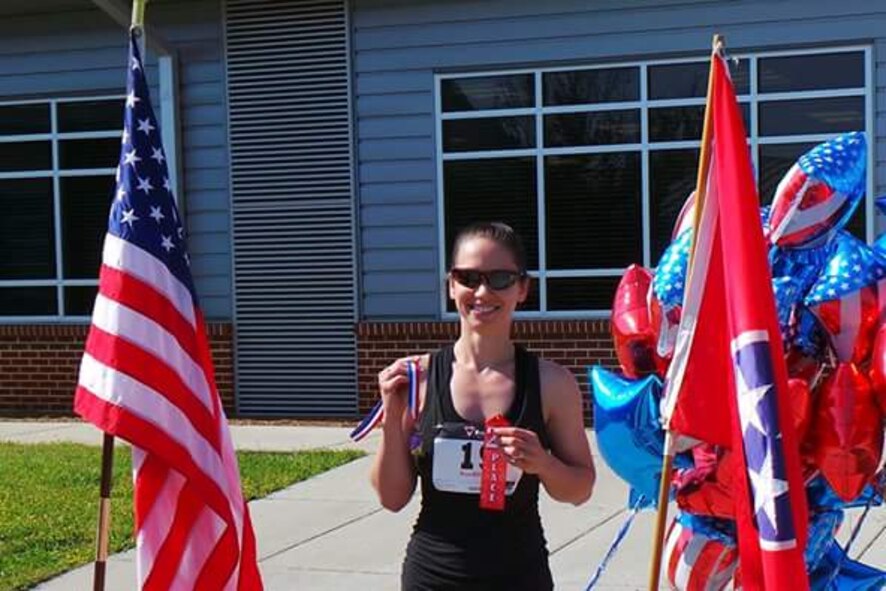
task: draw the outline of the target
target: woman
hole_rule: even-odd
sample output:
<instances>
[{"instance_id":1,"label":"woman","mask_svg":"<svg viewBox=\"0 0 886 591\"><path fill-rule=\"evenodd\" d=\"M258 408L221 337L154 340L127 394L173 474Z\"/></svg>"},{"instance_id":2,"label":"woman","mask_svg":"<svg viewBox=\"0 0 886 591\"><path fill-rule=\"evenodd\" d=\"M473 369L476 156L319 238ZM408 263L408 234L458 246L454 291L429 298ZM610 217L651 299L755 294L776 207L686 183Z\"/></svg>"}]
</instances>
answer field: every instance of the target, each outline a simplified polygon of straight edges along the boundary
<instances>
[{"instance_id":1,"label":"woman","mask_svg":"<svg viewBox=\"0 0 886 591\"><path fill-rule=\"evenodd\" d=\"M379 385L384 411L381 443L372 468L371 480L384 507L397 512L409 502L419 476L422 488L422 507L406 552L402 576L403 590L541 590L553 587L544 537L538 511L538 486L541 481L551 498L579 505L590 497L596 474L584 430L581 395L573 375L565 368L538 358L510 340L513 310L526 299L529 287L524 250L517 234L505 224L491 223L467 227L455 238L448 281L449 296L454 300L460 319L460 336L454 344L414 360L420 362L420 420L414 425L407 407L407 359L397 360L379 373ZM503 511L481 509L479 502L480 461L484 423L499 414L511 425L491 429L509 464L507 471L508 490ZM411 452L409 440L415 432L422 443Z\"/></svg>"}]
</instances>

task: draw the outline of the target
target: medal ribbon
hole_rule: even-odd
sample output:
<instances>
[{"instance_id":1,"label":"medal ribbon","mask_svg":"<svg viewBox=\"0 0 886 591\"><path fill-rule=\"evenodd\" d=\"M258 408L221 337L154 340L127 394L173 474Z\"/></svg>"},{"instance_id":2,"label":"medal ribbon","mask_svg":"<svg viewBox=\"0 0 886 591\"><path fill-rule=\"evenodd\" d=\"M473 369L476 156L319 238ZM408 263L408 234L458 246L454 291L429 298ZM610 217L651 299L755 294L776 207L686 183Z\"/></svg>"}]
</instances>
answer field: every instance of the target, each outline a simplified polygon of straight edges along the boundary
<instances>
[{"instance_id":1,"label":"medal ribbon","mask_svg":"<svg viewBox=\"0 0 886 591\"><path fill-rule=\"evenodd\" d=\"M420 367L415 361L409 360L407 364L408 388L408 406L413 420L417 420L418 416L419 398L419 383ZM380 399L370 412L365 416L354 430L350 433L350 437L354 442L358 442L367 436L381 421L384 415L382 402Z\"/></svg>"},{"instance_id":2,"label":"medal ribbon","mask_svg":"<svg viewBox=\"0 0 886 591\"><path fill-rule=\"evenodd\" d=\"M480 499L479 505L481 509L503 511L505 507L506 478L507 470L507 460L497 438L493 433L493 428L509 426L508 420L501 415L496 415L486 420L483 446Z\"/></svg>"}]
</instances>

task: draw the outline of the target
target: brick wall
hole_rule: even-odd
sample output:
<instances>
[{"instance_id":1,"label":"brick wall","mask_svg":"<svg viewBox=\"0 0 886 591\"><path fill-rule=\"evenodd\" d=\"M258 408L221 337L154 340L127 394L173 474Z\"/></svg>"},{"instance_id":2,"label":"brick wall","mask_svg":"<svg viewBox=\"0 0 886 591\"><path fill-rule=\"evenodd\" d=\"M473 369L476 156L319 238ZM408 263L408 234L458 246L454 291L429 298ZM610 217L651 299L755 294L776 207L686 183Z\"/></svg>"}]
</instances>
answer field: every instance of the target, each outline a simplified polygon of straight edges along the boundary
<instances>
[{"instance_id":1,"label":"brick wall","mask_svg":"<svg viewBox=\"0 0 886 591\"><path fill-rule=\"evenodd\" d=\"M587 370L588 365L600 364L615 368L617 364L612 346L609 320L554 320L534 321L514 321L513 338L544 358L551 359L573 371L583 392L587 417L589 406ZM377 400L377 373L390 362L399 357L427 352L454 341L458 335L458 322L365 322L357 324L359 410L361 414L368 412Z\"/></svg>"},{"instance_id":2,"label":"brick wall","mask_svg":"<svg viewBox=\"0 0 886 591\"><path fill-rule=\"evenodd\" d=\"M88 329L87 325L0 325L0 416L26 416L71 415L77 374ZM233 333L230 323L211 323L208 328L215 366L217 384L226 410L230 417L233 407Z\"/></svg>"}]
</instances>

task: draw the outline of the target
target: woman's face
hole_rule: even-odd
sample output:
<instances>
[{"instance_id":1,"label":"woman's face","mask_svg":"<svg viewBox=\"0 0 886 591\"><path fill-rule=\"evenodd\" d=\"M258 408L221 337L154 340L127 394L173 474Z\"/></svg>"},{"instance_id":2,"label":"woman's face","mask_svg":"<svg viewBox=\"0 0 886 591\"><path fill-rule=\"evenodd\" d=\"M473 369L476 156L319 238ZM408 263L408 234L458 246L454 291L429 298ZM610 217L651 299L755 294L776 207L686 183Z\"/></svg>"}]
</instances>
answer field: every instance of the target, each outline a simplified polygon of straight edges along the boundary
<instances>
[{"instance_id":1,"label":"woman's face","mask_svg":"<svg viewBox=\"0 0 886 591\"><path fill-rule=\"evenodd\" d=\"M449 280L449 295L454 301L461 318L474 328L478 328L510 323L511 316L517 305L527 298L529 279L519 279L512 286L498 290L492 289L485 280L475 288L468 287L457 281L451 272ZM508 271L519 273L518 265L510 251L496 242L485 237L473 237L462 241L452 265L453 270L466 270L486 272L497 271Z\"/></svg>"}]
</instances>

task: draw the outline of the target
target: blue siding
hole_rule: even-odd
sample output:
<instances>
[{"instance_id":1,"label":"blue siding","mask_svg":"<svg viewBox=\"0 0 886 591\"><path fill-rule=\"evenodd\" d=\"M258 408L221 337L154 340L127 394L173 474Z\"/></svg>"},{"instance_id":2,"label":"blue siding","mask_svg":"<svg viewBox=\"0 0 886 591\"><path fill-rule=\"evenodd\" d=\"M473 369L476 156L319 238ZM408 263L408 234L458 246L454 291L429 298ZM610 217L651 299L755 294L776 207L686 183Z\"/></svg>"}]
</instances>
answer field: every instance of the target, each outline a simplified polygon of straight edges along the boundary
<instances>
[{"instance_id":1,"label":"blue siding","mask_svg":"<svg viewBox=\"0 0 886 591\"><path fill-rule=\"evenodd\" d=\"M819 0L746 1L718 2L711 0L633 0L628 9L622 0L549 0L497 0L462 2L439 0L353 0L354 85L358 149L358 195L361 211L362 315L366 319L439 317L439 265L433 86L435 72L560 65L681 56L704 56L713 32L724 33L732 51L792 48L828 44L874 44L876 99L876 140L886 137L886 5L866 0L846 0L836 3ZM886 190L886 149L877 149L877 195ZM411 216L408 223L390 208L400 207ZM400 291L388 289L391 284L409 286Z\"/></svg>"},{"instance_id":2,"label":"blue siding","mask_svg":"<svg viewBox=\"0 0 886 591\"><path fill-rule=\"evenodd\" d=\"M231 285L227 119L225 104L225 77L221 6L219 0L153 0L147 7L146 20L178 50L180 89L179 98L185 215L189 234L193 273L206 316L213 319L231 319ZM54 0L34 0L30 15L22 8L0 8L0 100L52 97L71 95L124 93L126 40L125 31L88 1ZM156 57L148 52L147 67L155 108L159 108Z\"/></svg>"}]
</instances>

